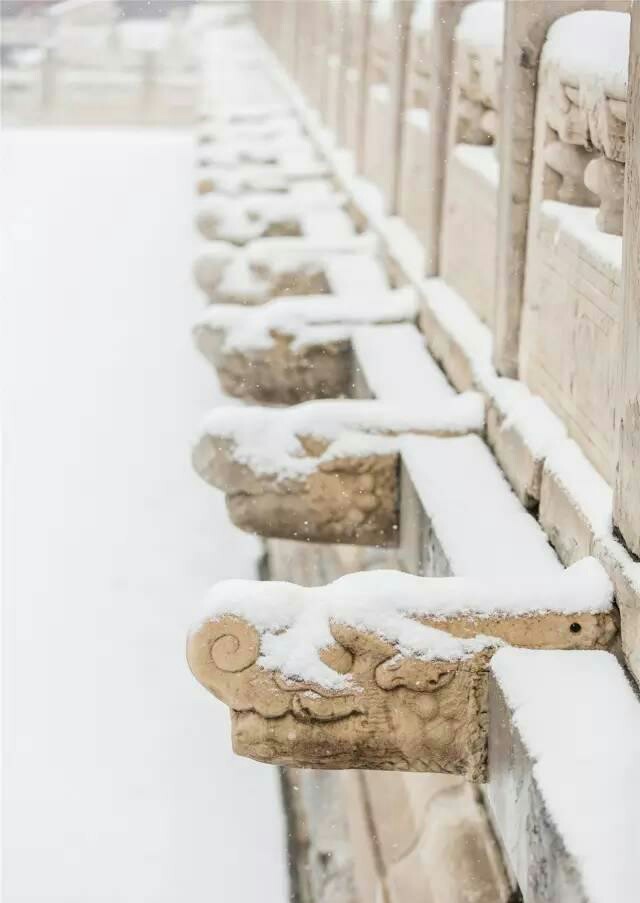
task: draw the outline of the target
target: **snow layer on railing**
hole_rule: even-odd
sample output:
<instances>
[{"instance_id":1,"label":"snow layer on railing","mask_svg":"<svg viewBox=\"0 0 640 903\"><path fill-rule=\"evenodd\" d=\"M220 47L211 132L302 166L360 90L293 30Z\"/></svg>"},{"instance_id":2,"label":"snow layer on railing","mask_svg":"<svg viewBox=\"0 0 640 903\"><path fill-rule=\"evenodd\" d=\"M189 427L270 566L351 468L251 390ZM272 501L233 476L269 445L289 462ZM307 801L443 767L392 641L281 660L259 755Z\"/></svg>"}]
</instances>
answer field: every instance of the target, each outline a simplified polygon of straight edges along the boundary
<instances>
[{"instance_id":1,"label":"snow layer on railing","mask_svg":"<svg viewBox=\"0 0 640 903\"><path fill-rule=\"evenodd\" d=\"M454 574L471 577L491 577L498 572L516 580L527 574L554 576L562 567L539 524L521 505L485 443L476 435L443 440L430 437L405 436L399 441L402 457L434 533Z\"/></svg>"},{"instance_id":2,"label":"snow layer on railing","mask_svg":"<svg viewBox=\"0 0 640 903\"><path fill-rule=\"evenodd\" d=\"M533 763L532 772L553 823L567 852L576 860L586 897L593 903L637 903L640 884L640 768L640 704L618 663L611 654L599 651L544 651L507 648L498 651L490 664L511 711L514 724Z\"/></svg>"},{"instance_id":3,"label":"snow layer on railing","mask_svg":"<svg viewBox=\"0 0 640 903\"><path fill-rule=\"evenodd\" d=\"M453 150L453 156L470 169L474 170L497 190L499 185L500 172L498 155L494 146L486 146L458 143Z\"/></svg>"},{"instance_id":4,"label":"snow layer on railing","mask_svg":"<svg viewBox=\"0 0 640 903\"><path fill-rule=\"evenodd\" d=\"M327 280L334 294L338 296L353 296L356 292L361 295L368 296L374 294L378 295L389 290L389 280L384 266L378 258L365 254L344 254L332 257L327 263L325 271Z\"/></svg>"},{"instance_id":5,"label":"snow layer on railing","mask_svg":"<svg viewBox=\"0 0 640 903\"><path fill-rule=\"evenodd\" d=\"M540 396L532 395L528 388L520 381L496 378L492 390L492 401L504 416L501 429L512 429L516 431L534 458L539 461L544 460L554 446L566 439L567 430L560 418L555 415Z\"/></svg>"},{"instance_id":6,"label":"snow layer on railing","mask_svg":"<svg viewBox=\"0 0 640 903\"><path fill-rule=\"evenodd\" d=\"M594 258L604 269L611 278L618 281L622 270L622 237L601 231L596 224L597 208L584 207L553 200L544 200L541 205L541 215L555 221L557 231L554 237L556 243L565 236L585 246Z\"/></svg>"},{"instance_id":7,"label":"snow layer on railing","mask_svg":"<svg viewBox=\"0 0 640 903\"><path fill-rule=\"evenodd\" d=\"M414 319L418 313L415 292L410 286L396 290L388 290L373 296L339 296L325 295L278 298L255 309L248 309L239 305L214 305L194 324L226 331L223 351L269 349L275 344L274 333L294 337L293 348L302 348L319 341L318 327L339 327L332 334L333 340L348 339L355 326L365 323L397 323Z\"/></svg>"},{"instance_id":8,"label":"snow layer on railing","mask_svg":"<svg viewBox=\"0 0 640 903\"><path fill-rule=\"evenodd\" d=\"M241 248L224 241L201 241L199 259L219 268L220 278L218 290L225 295L247 298L252 295L258 300L263 299L268 288L269 273L274 276L294 270L299 266L310 265L325 270L332 292L336 290L329 277L329 264L333 256L350 255L375 252L378 242L376 236L367 233L350 237L328 234L300 237L269 237L256 240Z\"/></svg>"},{"instance_id":9,"label":"snow layer on railing","mask_svg":"<svg viewBox=\"0 0 640 903\"><path fill-rule=\"evenodd\" d=\"M629 41L630 37L630 17L629 13L601 10L583 10L560 18L551 25L541 56L542 74L554 69L561 81L579 89L581 101L591 107L604 96L622 100L627 98Z\"/></svg>"},{"instance_id":10,"label":"snow layer on railing","mask_svg":"<svg viewBox=\"0 0 640 903\"><path fill-rule=\"evenodd\" d=\"M388 403L423 405L453 397L456 393L425 347L424 338L415 326L408 324L361 327L354 331L353 344L356 359L364 374L366 383L375 397Z\"/></svg>"},{"instance_id":11,"label":"snow layer on railing","mask_svg":"<svg viewBox=\"0 0 640 903\"><path fill-rule=\"evenodd\" d=\"M405 111L404 115L405 121L425 131L428 131L430 127L430 112L426 109L418 107L413 107Z\"/></svg>"},{"instance_id":12,"label":"snow layer on railing","mask_svg":"<svg viewBox=\"0 0 640 903\"><path fill-rule=\"evenodd\" d=\"M612 589L606 573L594 559L587 558L550 578L531 572L516 579L423 578L396 571L379 570L349 574L323 587L303 587L288 583L233 580L217 584L206 599L204 616L193 629L198 629L203 623L230 615L240 617L252 623L261 635L259 665L268 670L277 670L292 679L309 681L334 690L348 689L349 677L338 673L322 662L318 653L335 644L329 628L332 622L349 625L363 632L370 632L396 645L398 653L428 660L457 660L492 646L502 645L499 640L481 635L465 640L421 623L413 618L499 617L533 616L542 612L571 613L576 611L603 612L611 609Z\"/></svg>"},{"instance_id":13,"label":"snow layer on railing","mask_svg":"<svg viewBox=\"0 0 640 903\"><path fill-rule=\"evenodd\" d=\"M473 312L465 300L441 278L430 278L423 283L423 289L429 309L445 329L465 351L472 365L475 376L479 382L495 380L495 371L492 364L492 335L488 327L483 324Z\"/></svg>"},{"instance_id":14,"label":"snow layer on railing","mask_svg":"<svg viewBox=\"0 0 640 903\"><path fill-rule=\"evenodd\" d=\"M455 34L456 42L463 43L479 50L489 52L497 58L502 58L505 8L505 0L478 0L466 7L462 13Z\"/></svg>"},{"instance_id":15,"label":"snow layer on railing","mask_svg":"<svg viewBox=\"0 0 640 903\"><path fill-rule=\"evenodd\" d=\"M284 479L304 476L316 470L322 462L344 457L367 457L371 455L396 453L399 446L399 434L413 433L422 434L440 433L453 435L481 430L484 423L484 403L479 393L465 393L449 399L415 407L384 403L377 400L316 400L283 409L238 406L215 409L204 418L200 435L229 440L232 446L228 453L237 462L246 464L257 474L270 475ZM311 437L331 444L317 457L309 457L299 437Z\"/></svg>"},{"instance_id":16,"label":"snow layer on railing","mask_svg":"<svg viewBox=\"0 0 640 903\"><path fill-rule=\"evenodd\" d=\"M545 470L553 474L556 479L567 491L569 495L588 520L596 536L605 536L611 534L613 513L613 490L589 462L577 444L572 439L566 439L553 447L545 461Z\"/></svg>"}]
</instances>

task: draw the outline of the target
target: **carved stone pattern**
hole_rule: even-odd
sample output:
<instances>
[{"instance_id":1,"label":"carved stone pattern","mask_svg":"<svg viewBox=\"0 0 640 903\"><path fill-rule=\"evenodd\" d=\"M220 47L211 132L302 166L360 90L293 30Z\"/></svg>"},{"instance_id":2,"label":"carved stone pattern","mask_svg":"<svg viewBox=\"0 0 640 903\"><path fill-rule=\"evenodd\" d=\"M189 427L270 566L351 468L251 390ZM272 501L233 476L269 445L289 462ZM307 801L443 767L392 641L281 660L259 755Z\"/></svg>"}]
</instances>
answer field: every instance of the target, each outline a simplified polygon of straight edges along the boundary
<instances>
[{"instance_id":1,"label":"carved stone pattern","mask_svg":"<svg viewBox=\"0 0 640 903\"><path fill-rule=\"evenodd\" d=\"M626 101L603 96L599 101L589 105L582 102L578 88L560 82L554 72L546 76L542 90L547 122L560 140L552 141L545 153L545 163L562 176L562 182L555 196L559 200L580 205L600 206L596 222L603 232L622 235L622 225L626 128ZM581 167L583 184L579 184ZM557 144L567 149L562 151Z\"/></svg>"},{"instance_id":2,"label":"carved stone pattern","mask_svg":"<svg viewBox=\"0 0 640 903\"><path fill-rule=\"evenodd\" d=\"M460 774L475 782L486 778L488 663L495 649L493 645L455 661L427 660L400 653L398 647L377 635L331 620L329 627L335 644L319 652L322 661L339 674L350 676L347 690L333 691L311 683L289 679L258 664L262 639L257 629L247 621L231 614L207 622L189 636L188 657L192 672L203 685L231 708L234 752L264 762L301 767L339 769L359 768ZM609 645L616 631L610 614L581 614L479 619L460 617L445 621L423 617L416 620L460 637L471 637L480 634L504 638L516 645L544 648L589 648Z\"/></svg>"}]
</instances>

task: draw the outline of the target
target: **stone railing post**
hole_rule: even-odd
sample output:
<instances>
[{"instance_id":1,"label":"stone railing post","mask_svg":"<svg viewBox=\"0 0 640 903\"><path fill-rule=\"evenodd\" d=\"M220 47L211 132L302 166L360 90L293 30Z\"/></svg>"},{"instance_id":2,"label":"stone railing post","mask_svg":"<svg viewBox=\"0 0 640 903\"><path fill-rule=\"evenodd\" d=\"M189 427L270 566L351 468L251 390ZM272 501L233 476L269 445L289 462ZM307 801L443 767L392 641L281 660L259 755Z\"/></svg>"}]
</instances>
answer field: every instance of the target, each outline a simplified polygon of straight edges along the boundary
<instances>
[{"instance_id":1,"label":"stone railing post","mask_svg":"<svg viewBox=\"0 0 640 903\"><path fill-rule=\"evenodd\" d=\"M640 131L638 127L640 112L640 7L633 3L631 15L631 33L629 59L629 85L627 127L627 146L625 182L623 253L623 308L619 333L618 378L616 409L616 417L618 432L618 457L614 498L614 522L620 531L628 547L635 556L640 555L640 260L638 254L640 239Z\"/></svg>"},{"instance_id":2,"label":"stone railing post","mask_svg":"<svg viewBox=\"0 0 640 903\"><path fill-rule=\"evenodd\" d=\"M628 10L629 4L624 0L520 0L506 3L506 20L502 80L500 160L500 182L498 206L498 242L494 331L494 365L502 376L516 377L518 373L518 353L520 322L523 297L532 160L538 65L547 30L555 20L570 13L585 9Z\"/></svg>"}]
</instances>

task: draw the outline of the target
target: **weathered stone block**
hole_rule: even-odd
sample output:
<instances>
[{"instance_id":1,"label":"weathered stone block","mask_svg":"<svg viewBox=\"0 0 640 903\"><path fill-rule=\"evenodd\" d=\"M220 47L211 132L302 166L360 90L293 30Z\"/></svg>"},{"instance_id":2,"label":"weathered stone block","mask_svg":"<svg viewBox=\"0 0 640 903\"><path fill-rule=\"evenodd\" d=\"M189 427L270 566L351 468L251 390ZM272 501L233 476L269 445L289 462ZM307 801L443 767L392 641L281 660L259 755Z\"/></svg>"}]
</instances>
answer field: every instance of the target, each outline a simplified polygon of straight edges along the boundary
<instances>
[{"instance_id":1,"label":"weathered stone block","mask_svg":"<svg viewBox=\"0 0 640 903\"><path fill-rule=\"evenodd\" d=\"M284 584L234 581L219 584L212 590L208 616L189 635L188 658L193 673L202 684L231 708L234 751L265 762L312 768L357 768L461 774L472 780L484 780L486 761L487 665L502 640L515 645L543 648L605 648L616 634L611 612L611 585L595 560L588 560L551 582L528 579L521 589L515 610L508 613L508 589L454 578L434 580L393 572L368 572L348 576L321 590ZM569 610L572 599L580 599L581 605Z\"/></svg>"},{"instance_id":2,"label":"weathered stone block","mask_svg":"<svg viewBox=\"0 0 640 903\"><path fill-rule=\"evenodd\" d=\"M377 296L358 298L325 296L276 299L257 308L246 309L238 305L213 305L196 324L193 331L196 345L216 369L223 389L232 396L269 404L292 404L318 398L338 398L352 395L352 331L360 325L400 322L414 320L416 308L413 290L402 290Z\"/></svg>"},{"instance_id":3,"label":"weathered stone block","mask_svg":"<svg viewBox=\"0 0 640 903\"><path fill-rule=\"evenodd\" d=\"M207 482L225 491L230 518L237 526L263 536L321 542L340 542L383 546L398 544L398 435L413 432L445 437L482 429L484 413L481 398L471 393L459 396L424 413L403 412L377 401L317 401L283 410L252 408L217 409L209 416L193 454L194 468Z\"/></svg>"}]
</instances>

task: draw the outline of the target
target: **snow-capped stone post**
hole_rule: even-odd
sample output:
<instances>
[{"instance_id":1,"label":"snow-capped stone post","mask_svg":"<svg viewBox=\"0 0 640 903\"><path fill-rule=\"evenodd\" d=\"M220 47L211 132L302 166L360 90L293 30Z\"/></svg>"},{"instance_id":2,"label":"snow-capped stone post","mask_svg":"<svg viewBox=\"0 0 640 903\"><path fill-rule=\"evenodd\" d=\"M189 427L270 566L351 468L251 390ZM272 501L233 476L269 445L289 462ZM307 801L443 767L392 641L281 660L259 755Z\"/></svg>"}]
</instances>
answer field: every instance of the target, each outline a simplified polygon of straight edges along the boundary
<instances>
[{"instance_id":1,"label":"snow-capped stone post","mask_svg":"<svg viewBox=\"0 0 640 903\"><path fill-rule=\"evenodd\" d=\"M628 547L634 555L640 556L640 267L638 252L640 245L640 129L638 124L640 115L640 7L632 4L629 62L629 87L627 129L627 158L624 206L623 263L623 301L622 318L619 330L619 365L616 407L616 416L618 432L618 458L614 498L614 522L620 531Z\"/></svg>"},{"instance_id":2,"label":"snow-capped stone post","mask_svg":"<svg viewBox=\"0 0 640 903\"><path fill-rule=\"evenodd\" d=\"M587 9L559 17L547 30L538 68L536 110L527 233L524 289L518 353L519 375L570 427L570 434L605 480L614 483L616 458L616 433L613 412L618 365L617 337L622 314L622 271L621 206L625 151L625 129L630 15L606 9Z\"/></svg>"},{"instance_id":3,"label":"snow-capped stone post","mask_svg":"<svg viewBox=\"0 0 640 903\"><path fill-rule=\"evenodd\" d=\"M230 519L242 529L265 537L386 547L399 544L399 448L402 435L416 434L447 438L484 430L484 404L478 393L464 393L422 410L404 409L375 400L319 400L286 408L236 407L215 409L206 417L193 452L193 467L206 482L225 492Z\"/></svg>"},{"instance_id":4,"label":"snow-capped stone post","mask_svg":"<svg viewBox=\"0 0 640 903\"><path fill-rule=\"evenodd\" d=\"M500 174L494 338L494 364L500 375L517 378L520 323L523 299L530 191L532 171L538 64L548 29L556 19L582 9L601 9L627 11L630 5L625 0L521 0L505 3L506 14L501 109Z\"/></svg>"},{"instance_id":5,"label":"snow-capped stone post","mask_svg":"<svg viewBox=\"0 0 640 903\"><path fill-rule=\"evenodd\" d=\"M356 769L452 773L480 782L486 781L488 669L493 653L504 644L541 649L575 649L608 648L615 634L611 585L602 567L589 557L552 579L524 576L522 581L418 577L395 571L372 571L348 575L326 586L307 588L288 583L233 580L220 583L210 593L203 619L190 632L187 653L190 669L201 684L231 708L233 748L237 754L274 764L306 768Z\"/></svg>"}]
</instances>

